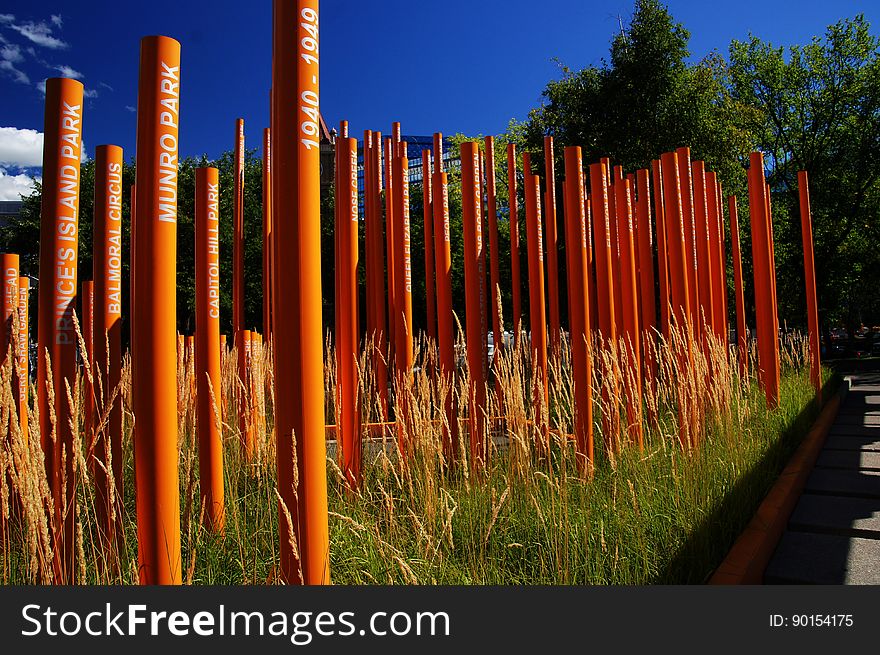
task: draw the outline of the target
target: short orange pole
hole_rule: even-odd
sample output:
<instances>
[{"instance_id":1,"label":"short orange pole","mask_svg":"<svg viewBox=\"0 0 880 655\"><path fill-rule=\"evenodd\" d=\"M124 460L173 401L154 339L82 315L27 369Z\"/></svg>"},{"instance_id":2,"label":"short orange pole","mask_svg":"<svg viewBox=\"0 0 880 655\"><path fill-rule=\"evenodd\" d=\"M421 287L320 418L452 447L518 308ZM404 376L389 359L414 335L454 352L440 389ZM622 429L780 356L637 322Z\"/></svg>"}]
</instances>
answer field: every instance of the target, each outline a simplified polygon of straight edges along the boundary
<instances>
[{"instance_id":1,"label":"short orange pole","mask_svg":"<svg viewBox=\"0 0 880 655\"><path fill-rule=\"evenodd\" d=\"M698 309L696 317L698 330L704 355L708 361L710 356L708 334L713 331L714 308L712 274L712 264L710 252L710 236L707 199L707 190L705 176L705 163L701 161L694 161L691 166L693 194L695 245L697 260L696 274L698 282Z\"/></svg>"},{"instance_id":2,"label":"short orange pole","mask_svg":"<svg viewBox=\"0 0 880 655\"><path fill-rule=\"evenodd\" d=\"M545 189L544 212L546 225L545 229L547 256L547 278L549 309L550 337L549 341L550 351L557 357L559 353L561 329L559 299L558 250L557 225L555 171L553 136L544 136L545 175Z\"/></svg>"},{"instance_id":3,"label":"short orange pole","mask_svg":"<svg viewBox=\"0 0 880 655\"><path fill-rule=\"evenodd\" d=\"M588 347L590 319L590 272L588 264L587 243L588 224L585 204L584 181L581 148L568 146L564 151L565 171L564 196L565 200L564 213L566 233L569 309L569 324L572 354L572 365L574 388L574 423L576 448L579 470L583 473L588 472L594 460L592 409L592 364Z\"/></svg>"},{"instance_id":4,"label":"short orange pole","mask_svg":"<svg viewBox=\"0 0 880 655\"><path fill-rule=\"evenodd\" d=\"M95 362L94 357L94 283L90 280L82 283L81 287L82 305L80 318L82 337L85 347L85 352L80 353L83 363L82 386L83 432L82 430L83 441L86 447L86 460L92 469L94 464L93 460L95 441L95 389L85 371L87 365L94 377Z\"/></svg>"},{"instance_id":5,"label":"short orange pole","mask_svg":"<svg viewBox=\"0 0 880 655\"><path fill-rule=\"evenodd\" d=\"M427 323L427 334L430 339L436 342L437 336L437 315L436 302L434 252L434 239L432 191L431 150L422 150L422 191L424 256Z\"/></svg>"},{"instance_id":6,"label":"short orange pole","mask_svg":"<svg viewBox=\"0 0 880 655\"><path fill-rule=\"evenodd\" d=\"M337 245L338 250L336 275L339 281L336 305L337 423L337 443L340 464L347 481L354 487L361 483L361 447L358 376L358 294L357 279L358 257L358 181L357 140L348 138L338 138L337 145L340 184L336 194L339 207L336 229L338 234Z\"/></svg>"},{"instance_id":7,"label":"short orange pole","mask_svg":"<svg viewBox=\"0 0 880 655\"><path fill-rule=\"evenodd\" d=\"M816 389L817 399L821 404L822 392L820 349L820 339L815 278L815 267L813 247L812 222L809 194L809 185L807 171L798 171L798 182L799 200L802 228L802 238L804 257L804 270L807 307L808 329L810 343L811 365L811 380Z\"/></svg>"},{"instance_id":8,"label":"short orange pole","mask_svg":"<svg viewBox=\"0 0 880 655\"><path fill-rule=\"evenodd\" d=\"M740 375L744 379L748 374L748 359L749 353L747 329L745 315L744 291L738 219L737 202L736 196L729 196L728 201L728 208L730 219L732 258L734 277L734 291L736 314L737 349Z\"/></svg>"},{"instance_id":9,"label":"short orange pole","mask_svg":"<svg viewBox=\"0 0 880 655\"><path fill-rule=\"evenodd\" d=\"M486 301L485 256L483 247L479 167L479 148L476 142L461 143L462 187L462 202L466 312L467 355L469 374L468 404L470 427L470 463L473 470L480 470L485 466L487 455L485 428L487 401L486 381L488 377L486 347L488 323L486 313Z\"/></svg>"},{"instance_id":10,"label":"short orange pole","mask_svg":"<svg viewBox=\"0 0 880 655\"><path fill-rule=\"evenodd\" d=\"M750 154L750 164L748 181L752 236L752 245L755 288L756 324L758 337L759 379L766 396L768 408L775 409L779 402L779 359L777 347L778 341L773 293L775 287L772 257L772 241L764 175L763 156L759 151Z\"/></svg>"},{"instance_id":11,"label":"short orange pole","mask_svg":"<svg viewBox=\"0 0 880 655\"><path fill-rule=\"evenodd\" d=\"M507 149L508 184L510 233L511 273L511 284L513 311L513 327L515 347L518 347L520 337L522 309L521 302L521 279L519 241L519 220L517 184L516 144L508 143Z\"/></svg>"},{"instance_id":12,"label":"short orange pole","mask_svg":"<svg viewBox=\"0 0 880 655\"><path fill-rule=\"evenodd\" d=\"M139 576L141 584L181 584L180 515L178 463L176 340L176 267L177 173L180 73L180 43L167 37L155 36L142 39L138 101L137 158L137 206L134 303L132 318L137 327L133 344L133 358L137 377L133 382L134 409L138 427L135 447L137 499Z\"/></svg>"},{"instance_id":13,"label":"short orange pole","mask_svg":"<svg viewBox=\"0 0 880 655\"><path fill-rule=\"evenodd\" d=\"M20 428L26 444L29 440L28 391L29 387L29 301L30 281L29 277L21 276L18 283L19 290L18 301L18 317L19 321L18 342L16 354L17 368L17 397L19 408L19 414Z\"/></svg>"},{"instance_id":14,"label":"short orange pole","mask_svg":"<svg viewBox=\"0 0 880 655\"><path fill-rule=\"evenodd\" d=\"M222 423L221 376L221 340L219 323L220 309L219 171L215 168L197 168L196 173L196 245L196 336L195 367L197 410L197 429L199 452L199 475L201 503L204 508L206 527L218 533L223 533L225 522L223 473L223 451L220 427Z\"/></svg>"},{"instance_id":15,"label":"short orange pole","mask_svg":"<svg viewBox=\"0 0 880 655\"><path fill-rule=\"evenodd\" d=\"M535 407L536 415L540 410L540 406L548 404L547 341L547 329L545 309L544 280L544 260L540 197L540 183L537 175L528 175L525 181L526 217L528 240L527 246L528 256L530 323L531 342L530 355L538 382L535 386ZM545 437L550 437L545 426L541 426Z\"/></svg>"},{"instance_id":16,"label":"short orange pole","mask_svg":"<svg viewBox=\"0 0 880 655\"><path fill-rule=\"evenodd\" d=\"M657 328L654 265L652 245L651 202L649 170L641 169L636 172L637 193L636 214L636 231L638 239L639 267L638 274L641 316L640 320L643 372L644 379L652 385L656 376L657 364L652 346Z\"/></svg>"},{"instance_id":17,"label":"short orange pole","mask_svg":"<svg viewBox=\"0 0 880 655\"><path fill-rule=\"evenodd\" d=\"M700 336L702 322L698 319L699 313L699 282L697 274L698 264L696 249L696 230L693 200L693 185L691 169L690 148L686 147L676 149L676 156L679 175L680 202L684 233L687 280L689 314L688 318L695 336Z\"/></svg>"},{"instance_id":18,"label":"short orange pole","mask_svg":"<svg viewBox=\"0 0 880 655\"><path fill-rule=\"evenodd\" d=\"M2 253L0 257L0 271L2 271L2 294L0 294L0 320L2 320L2 329L0 329L0 366L5 365L8 355L15 359L18 340L16 326L19 297L19 254ZM14 421L14 417L10 416L10 421ZM13 366L13 372L17 368ZM13 396L17 395L14 390Z\"/></svg>"},{"instance_id":19,"label":"short orange pole","mask_svg":"<svg viewBox=\"0 0 880 655\"><path fill-rule=\"evenodd\" d=\"M653 201L657 246L657 268L659 292L660 319L661 331L668 342L670 336L669 330L670 320L670 288L668 268L669 264L667 248L667 233L664 204L662 169L660 160L652 160L652 168L651 173L653 189Z\"/></svg>"},{"instance_id":20,"label":"short orange pole","mask_svg":"<svg viewBox=\"0 0 880 655\"><path fill-rule=\"evenodd\" d=\"M447 173L442 171L442 136L435 134L433 194L433 216L435 251L435 273L437 294L438 337L439 359L442 376L451 388L456 367L455 362L453 327L450 221ZM444 408L449 429L444 428L444 455L450 462L457 450L458 423L452 393L447 394Z\"/></svg>"},{"instance_id":21,"label":"short orange pole","mask_svg":"<svg viewBox=\"0 0 880 655\"><path fill-rule=\"evenodd\" d=\"M77 344L73 316L77 294L78 223L80 191L81 136L83 111L83 86L79 81L63 78L51 78L46 81L46 91L40 236L37 399L40 421L41 444L45 459L47 480L55 505L52 525L54 582L60 584L72 581L74 574L75 535L73 431L67 418L73 414L66 391L68 384L72 392L75 384ZM50 416L50 382L54 396L54 425Z\"/></svg>"},{"instance_id":22,"label":"short orange pole","mask_svg":"<svg viewBox=\"0 0 880 655\"><path fill-rule=\"evenodd\" d=\"M94 467L97 499L96 509L107 546L112 547L121 533L122 525L123 471L122 438L121 359L122 249L123 149L113 145L101 145L96 148L95 173L93 261L94 294L94 363L93 374L98 382L99 413L107 416L100 431L96 436L95 457L101 465ZM108 474L112 472L112 490ZM116 520L111 519L115 508Z\"/></svg>"},{"instance_id":23,"label":"short orange pole","mask_svg":"<svg viewBox=\"0 0 880 655\"><path fill-rule=\"evenodd\" d=\"M725 312L726 281L725 268L723 257L723 238L721 208L719 204L719 192L716 172L707 172L705 176L709 237L710 278L712 287L713 315L711 322L715 338L723 348L727 351L727 320Z\"/></svg>"},{"instance_id":24,"label":"short orange pole","mask_svg":"<svg viewBox=\"0 0 880 655\"><path fill-rule=\"evenodd\" d=\"M272 255L272 222L271 199L271 141L270 128L264 128L263 133L262 189L263 223L263 255L262 259L263 267L263 330L267 342L271 342L272 328L272 322L271 317L273 304L272 299L272 272L273 268Z\"/></svg>"},{"instance_id":25,"label":"short orange pole","mask_svg":"<svg viewBox=\"0 0 880 655\"><path fill-rule=\"evenodd\" d=\"M643 433L641 417L642 387L641 358L641 335L639 321L639 312L638 289L635 258L636 254L636 246L633 233L632 186L630 179L620 179L615 186L616 198L618 239L620 251L620 275L623 323L620 337L627 356L624 360L629 366L629 372L624 374L625 386L628 398L627 407L628 430L631 440L642 449L643 443Z\"/></svg>"},{"instance_id":26,"label":"short orange pole","mask_svg":"<svg viewBox=\"0 0 880 655\"><path fill-rule=\"evenodd\" d=\"M330 584L323 366L320 223L320 144L318 0L286 0L273 3L273 85L276 114L272 136L273 166L273 213L285 217L274 225L278 257L276 262L277 306L274 345L275 356L276 396L286 400L276 405L276 429L279 507L280 573L286 583Z\"/></svg>"}]
</instances>

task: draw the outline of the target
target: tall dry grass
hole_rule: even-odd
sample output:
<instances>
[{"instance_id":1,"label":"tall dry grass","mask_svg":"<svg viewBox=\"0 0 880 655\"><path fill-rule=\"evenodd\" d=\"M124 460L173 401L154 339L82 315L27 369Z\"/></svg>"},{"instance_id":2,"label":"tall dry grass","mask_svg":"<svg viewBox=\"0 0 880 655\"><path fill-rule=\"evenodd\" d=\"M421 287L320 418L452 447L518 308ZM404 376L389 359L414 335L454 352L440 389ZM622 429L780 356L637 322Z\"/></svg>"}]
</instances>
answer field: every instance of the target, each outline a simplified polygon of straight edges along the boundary
<instances>
[{"instance_id":1,"label":"tall dry grass","mask_svg":"<svg viewBox=\"0 0 880 655\"><path fill-rule=\"evenodd\" d=\"M471 466L468 433L469 374L463 333L459 326L454 376L440 376L436 346L421 336L415 341L415 369L389 390L389 418L372 374L374 357L390 358L367 342L359 356L359 397L363 422L398 421L382 430L363 427L363 484L351 489L337 463L335 442L328 449L332 574L338 583L612 583L701 582L748 519L815 411L808 376L809 357L805 339L792 337L784 341L782 404L769 413L754 378L755 350L750 349L750 377L741 378L731 350L711 338L705 351L686 333L674 330L668 342L658 335L642 346L656 363L657 377L649 383L635 367L630 343L589 343L596 452L590 469L579 468L574 449L574 383L568 338L549 361L547 402L526 334L518 347L502 349L492 364L485 411L479 418L488 437L484 466ZM205 527L199 497L194 372L183 353L178 366L179 460L185 582L219 584L277 582L278 530L274 436L274 364L269 346L254 343L248 380L238 380L236 351L223 353L217 411L224 445L226 528L220 536ZM0 575L4 583L53 583L54 502L45 479L33 388L29 402L29 435L20 434L15 417L10 356L0 371L0 420L4 429L0 462L3 523ZM75 427L74 468L76 547L74 583L133 584L137 578L131 360L126 356L118 390L95 389L96 416L105 416L106 398L121 396L124 416L124 495L120 504L122 536L109 547L100 532L83 421L83 377L101 380L85 366L71 392L73 415L50 420L70 420ZM328 425L336 422L334 347L329 336L325 345L325 393ZM255 436L254 456L246 458L242 452L237 391L250 398L243 410ZM446 435L455 435L455 458L444 445ZM637 417L643 439L638 446L632 417ZM401 433L405 456L397 448Z\"/></svg>"}]
</instances>

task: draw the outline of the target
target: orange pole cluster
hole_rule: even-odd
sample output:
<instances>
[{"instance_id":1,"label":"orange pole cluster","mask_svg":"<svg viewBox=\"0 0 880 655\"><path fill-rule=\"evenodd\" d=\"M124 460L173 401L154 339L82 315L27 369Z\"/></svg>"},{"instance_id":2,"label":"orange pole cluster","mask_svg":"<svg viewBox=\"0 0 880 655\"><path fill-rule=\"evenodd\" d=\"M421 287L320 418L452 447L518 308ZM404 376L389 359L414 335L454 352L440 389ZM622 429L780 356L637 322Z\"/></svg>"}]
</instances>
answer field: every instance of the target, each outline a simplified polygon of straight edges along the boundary
<instances>
[{"instance_id":1,"label":"orange pole cluster","mask_svg":"<svg viewBox=\"0 0 880 655\"><path fill-rule=\"evenodd\" d=\"M217 168L197 168L196 173L196 251L196 335L195 365L200 495L205 512L204 518L207 528L222 534L225 524L223 472L223 453L220 427L222 423L221 371L220 303L219 176Z\"/></svg>"},{"instance_id":2,"label":"orange pole cluster","mask_svg":"<svg viewBox=\"0 0 880 655\"><path fill-rule=\"evenodd\" d=\"M802 241L803 245L808 327L811 361L811 381L816 389L817 399L821 404L821 394L822 384L821 379L820 338L815 277L815 265L813 249L812 220L810 204L808 175L806 171L798 171L798 180L799 201L802 229Z\"/></svg>"},{"instance_id":3,"label":"orange pole cluster","mask_svg":"<svg viewBox=\"0 0 880 655\"><path fill-rule=\"evenodd\" d=\"M320 209L320 144L318 0L300 0L273 3L273 114L272 135L273 212L285 218L274 225L276 252L285 255L276 257L277 308L273 342L276 367L276 397L286 399L275 406L279 506L280 574L287 583L322 584L330 583L321 312Z\"/></svg>"},{"instance_id":4,"label":"orange pole cluster","mask_svg":"<svg viewBox=\"0 0 880 655\"><path fill-rule=\"evenodd\" d=\"M486 419L488 366L486 348L486 341L488 324L486 310L485 252L483 247L478 144L471 142L461 144L462 180L462 207L466 309L467 354L469 375L468 407L469 411L471 468L480 469L486 464L487 449L485 429Z\"/></svg>"},{"instance_id":5,"label":"orange pole cluster","mask_svg":"<svg viewBox=\"0 0 880 655\"><path fill-rule=\"evenodd\" d=\"M83 108L83 86L79 81L63 78L51 78L46 81L46 105L44 135L39 277L37 402L39 411L41 443L45 459L47 481L55 502L53 522L53 571L56 584L73 580L75 543L74 526L74 435L68 420L53 422L50 415L50 398L54 396L53 414L58 418L69 417L74 411L68 401L67 388L74 389L76 377L77 340L73 318L77 294L78 228Z\"/></svg>"},{"instance_id":6,"label":"orange pole cluster","mask_svg":"<svg viewBox=\"0 0 880 655\"><path fill-rule=\"evenodd\" d=\"M775 268L773 260L772 229L769 202L769 193L765 181L762 152L753 152L750 156L750 166L748 174L749 204L751 222L757 333L758 339L759 381L765 393L768 407L772 409L777 407L779 402L780 367L778 345L778 319L775 295Z\"/></svg>"},{"instance_id":7,"label":"orange pole cluster","mask_svg":"<svg viewBox=\"0 0 880 655\"><path fill-rule=\"evenodd\" d=\"M142 39L138 101L136 228L134 263L136 273L132 317L136 328L132 350L136 377L133 389L135 415L138 425L135 446L137 499L139 578L143 584L177 584L181 583L180 509L178 471L176 332L177 170L180 81L180 44L171 38L158 36Z\"/></svg>"},{"instance_id":8,"label":"orange pole cluster","mask_svg":"<svg viewBox=\"0 0 880 655\"><path fill-rule=\"evenodd\" d=\"M123 149L114 145L101 145L96 148L95 165L93 262L94 294L94 340L93 373L98 387L96 396L99 415L105 415L100 431L95 435L95 458L99 464L94 467L97 499L96 510L108 546L114 544L122 529L123 456L122 451L122 432L121 369L122 241ZM111 519L115 509L116 521Z\"/></svg>"}]
</instances>

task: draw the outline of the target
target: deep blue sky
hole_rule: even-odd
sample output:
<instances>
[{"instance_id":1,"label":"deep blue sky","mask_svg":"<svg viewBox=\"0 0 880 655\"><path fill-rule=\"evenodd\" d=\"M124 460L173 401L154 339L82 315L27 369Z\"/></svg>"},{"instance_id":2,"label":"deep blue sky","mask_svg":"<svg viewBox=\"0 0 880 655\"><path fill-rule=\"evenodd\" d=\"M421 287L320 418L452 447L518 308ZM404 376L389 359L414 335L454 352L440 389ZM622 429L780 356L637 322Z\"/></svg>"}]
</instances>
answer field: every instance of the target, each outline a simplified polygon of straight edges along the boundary
<instances>
[{"instance_id":1,"label":"deep blue sky","mask_svg":"<svg viewBox=\"0 0 880 655\"><path fill-rule=\"evenodd\" d=\"M632 10L632 0L579 1L569 0L520 1L448 0L444 2L325 0L321 4L321 104L328 126L347 117L356 136L366 128L388 131L392 120L402 120L404 134L429 134L434 131L488 134L502 131L511 117L521 119L537 104L546 81L559 75L553 56L575 69L602 61L620 17L626 22ZM4 0L0 9L0 47L19 47L10 68L0 60L0 126L42 130L43 97L36 85L45 77L58 75L53 66L67 66L80 73L88 90L98 95L87 101L83 133L90 156L99 143L116 143L125 147L127 159L134 152L135 126L136 93L139 40L145 34L166 34L182 42L181 155L216 154L232 146L235 117L244 116L248 147L258 147L262 128L267 124L271 41L271 2L165 0L65 2L54 0ZM668 0L672 15L691 32L691 56L698 59L715 48L726 54L731 38L745 38L750 31L779 45L804 42L840 18L863 12L880 31L880 3L851 0L720 0ZM21 27L32 22L31 30L44 45L28 40ZM53 38L65 42L66 47L50 47Z\"/></svg>"}]
</instances>

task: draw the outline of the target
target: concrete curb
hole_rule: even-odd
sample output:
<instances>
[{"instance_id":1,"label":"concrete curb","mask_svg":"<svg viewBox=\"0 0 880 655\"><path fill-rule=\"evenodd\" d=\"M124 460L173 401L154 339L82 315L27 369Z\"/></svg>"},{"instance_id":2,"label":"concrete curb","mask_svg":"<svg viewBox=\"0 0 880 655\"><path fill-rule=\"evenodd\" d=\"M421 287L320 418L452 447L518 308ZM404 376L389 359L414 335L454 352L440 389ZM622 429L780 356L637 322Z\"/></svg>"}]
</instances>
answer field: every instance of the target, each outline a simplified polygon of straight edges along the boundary
<instances>
[{"instance_id":1,"label":"concrete curb","mask_svg":"<svg viewBox=\"0 0 880 655\"><path fill-rule=\"evenodd\" d=\"M726 557L708 581L713 585L762 584L764 572L778 544L796 504L802 493L809 475L814 467L849 385L848 378L841 386L841 390L826 403L810 430L759 507L755 515L734 544Z\"/></svg>"}]
</instances>

